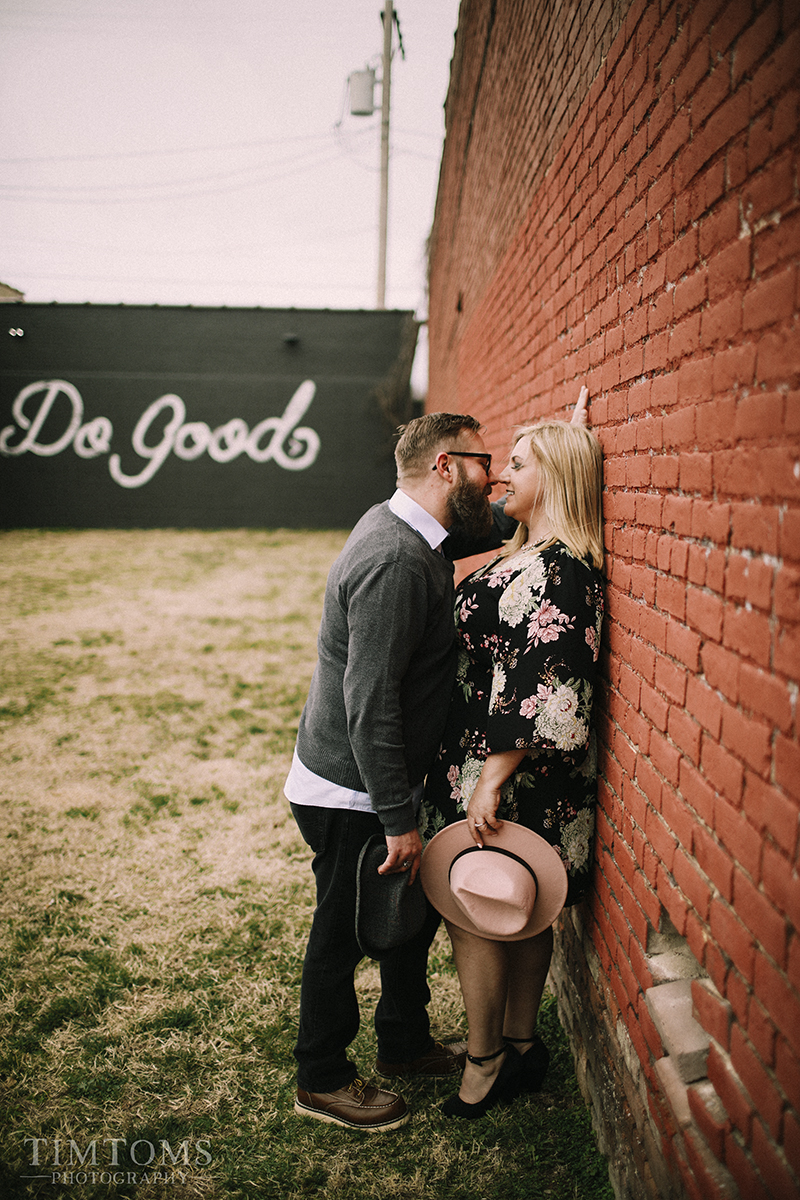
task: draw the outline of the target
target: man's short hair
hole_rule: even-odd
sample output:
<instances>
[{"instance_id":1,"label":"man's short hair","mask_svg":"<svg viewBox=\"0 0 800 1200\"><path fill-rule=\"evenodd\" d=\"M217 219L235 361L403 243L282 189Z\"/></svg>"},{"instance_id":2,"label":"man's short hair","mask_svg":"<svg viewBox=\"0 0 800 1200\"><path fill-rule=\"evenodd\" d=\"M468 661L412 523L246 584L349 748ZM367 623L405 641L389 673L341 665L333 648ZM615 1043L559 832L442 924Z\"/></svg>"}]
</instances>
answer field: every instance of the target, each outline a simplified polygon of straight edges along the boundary
<instances>
[{"instance_id":1,"label":"man's short hair","mask_svg":"<svg viewBox=\"0 0 800 1200\"><path fill-rule=\"evenodd\" d=\"M469 415L444 412L435 412L421 416L398 428L399 439L395 447L395 458L399 477L408 477L420 475L430 467L433 458L444 442L453 442L464 432L477 434L482 427L480 422Z\"/></svg>"}]
</instances>

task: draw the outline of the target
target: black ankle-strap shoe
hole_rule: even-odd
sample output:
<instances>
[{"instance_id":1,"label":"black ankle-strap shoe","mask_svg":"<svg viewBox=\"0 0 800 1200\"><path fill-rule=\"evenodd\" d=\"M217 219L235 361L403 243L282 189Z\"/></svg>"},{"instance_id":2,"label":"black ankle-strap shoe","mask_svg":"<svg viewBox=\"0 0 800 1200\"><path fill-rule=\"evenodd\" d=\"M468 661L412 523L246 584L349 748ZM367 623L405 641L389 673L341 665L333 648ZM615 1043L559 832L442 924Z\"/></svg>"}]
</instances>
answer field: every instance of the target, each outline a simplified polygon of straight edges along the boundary
<instances>
[{"instance_id":1,"label":"black ankle-strap shoe","mask_svg":"<svg viewBox=\"0 0 800 1200\"><path fill-rule=\"evenodd\" d=\"M508 1047L504 1046L492 1054L479 1057L467 1055L468 1060L478 1065L495 1058L506 1050L506 1057L497 1076L483 1099L473 1104L463 1101L457 1094L449 1098L442 1106L441 1110L445 1116L472 1120L480 1117L499 1104L508 1102L519 1094L519 1084L521 1072L521 1057L518 1052L508 1053Z\"/></svg>"},{"instance_id":2,"label":"black ankle-strap shoe","mask_svg":"<svg viewBox=\"0 0 800 1200\"><path fill-rule=\"evenodd\" d=\"M530 1093L540 1092L549 1066L550 1058L549 1050L538 1034L534 1033L531 1038L520 1038L504 1037L512 1056L516 1056L520 1064L520 1091ZM529 1041L533 1043L524 1054L520 1054L513 1043L523 1043Z\"/></svg>"}]
</instances>

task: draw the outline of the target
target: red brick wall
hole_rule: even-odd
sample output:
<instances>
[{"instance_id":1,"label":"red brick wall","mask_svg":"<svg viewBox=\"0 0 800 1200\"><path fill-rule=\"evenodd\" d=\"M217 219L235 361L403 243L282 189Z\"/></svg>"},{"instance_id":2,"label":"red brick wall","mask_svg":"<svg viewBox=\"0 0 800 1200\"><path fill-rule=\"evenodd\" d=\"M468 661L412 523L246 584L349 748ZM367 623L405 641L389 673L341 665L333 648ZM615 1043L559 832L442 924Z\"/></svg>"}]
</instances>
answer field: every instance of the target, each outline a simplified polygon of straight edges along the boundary
<instances>
[{"instance_id":1,"label":"red brick wall","mask_svg":"<svg viewBox=\"0 0 800 1200\"><path fill-rule=\"evenodd\" d=\"M488 424L491 449L502 458L512 423L567 410L585 381L592 395L591 421L604 447L608 611L600 717L602 761L594 896L561 920L554 978L582 1080L619 1195L785 1197L800 1196L800 879L797 868L800 785L797 702L800 655L800 200L798 165L800 7L795 0L701 0L697 3L527 0L462 0L447 110L447 136L431 247L429 407L473 412Z\"/></svg>"}]
</instances>

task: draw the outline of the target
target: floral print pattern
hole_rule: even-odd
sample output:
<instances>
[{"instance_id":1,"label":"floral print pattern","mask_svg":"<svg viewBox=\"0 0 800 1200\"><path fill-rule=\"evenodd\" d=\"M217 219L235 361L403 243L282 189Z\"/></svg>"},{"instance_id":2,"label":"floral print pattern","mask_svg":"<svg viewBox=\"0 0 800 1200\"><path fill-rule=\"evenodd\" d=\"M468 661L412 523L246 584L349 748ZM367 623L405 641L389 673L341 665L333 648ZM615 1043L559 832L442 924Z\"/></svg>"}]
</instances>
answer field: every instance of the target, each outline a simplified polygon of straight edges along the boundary
<instances>
[{"instance_id":1,"label":"floral print pattern","mask_svg":"<svg viewBox=\"0 0 800 1200\"><path fill-rule=\"evenodd\" d=\"M452 704L439 757L428 778L422 813L423 836L427 838L449 823L463 819L488 754L521 747L527 751L518 768L502 788L498 817L527 825L556 846L570 877L567 904L576 902L586 890L591 868L596 796L596 751L591 722L603 617L603 597L600 573L558 542L543 550L529 552L507 564L497 559L462 582L456 596L455 615L460 652Z\"/></svg>"}]
</instances>

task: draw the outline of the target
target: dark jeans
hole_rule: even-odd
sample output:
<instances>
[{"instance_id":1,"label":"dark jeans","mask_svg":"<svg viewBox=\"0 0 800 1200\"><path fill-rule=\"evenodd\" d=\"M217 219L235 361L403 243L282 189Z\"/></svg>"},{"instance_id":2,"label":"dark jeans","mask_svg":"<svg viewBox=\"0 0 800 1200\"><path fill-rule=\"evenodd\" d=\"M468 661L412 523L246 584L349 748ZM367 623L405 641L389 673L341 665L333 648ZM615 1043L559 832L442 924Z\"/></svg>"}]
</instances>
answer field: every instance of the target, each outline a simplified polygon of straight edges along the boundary
<instances>
[{"instance_id":1,"label":"dark jeans","mask_svg":"<svg viewBox=\"0 0 800 1200\"><path fill-rule=\"evenodd\" d=\"M347 1049L358 1032L360 1020L354 980L355 969L363 957L356 938L355 923L357 862L362 847L372 834L384 832L376 814L291 804L291 809L302 835L314 853L312 867L316 880L317 902L302 972L299 1031L294 1053L298 1063L298 1086L307 1091L328 1092L347 1086L358 1074L355 1064L347 1058ZM427 1052L432 1044L427 1008L431 996L426 979L428 952L441 918L429 904L427 920L420 933L380 962L382 995L375 1012L378 1055L384 1062L407 1062Z\"/></svg>"}]
</instances>

